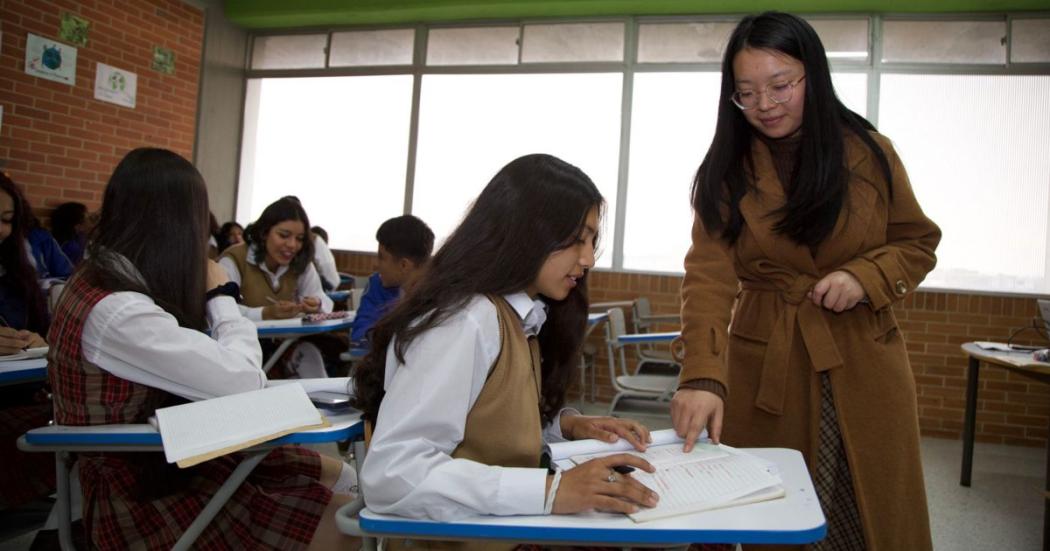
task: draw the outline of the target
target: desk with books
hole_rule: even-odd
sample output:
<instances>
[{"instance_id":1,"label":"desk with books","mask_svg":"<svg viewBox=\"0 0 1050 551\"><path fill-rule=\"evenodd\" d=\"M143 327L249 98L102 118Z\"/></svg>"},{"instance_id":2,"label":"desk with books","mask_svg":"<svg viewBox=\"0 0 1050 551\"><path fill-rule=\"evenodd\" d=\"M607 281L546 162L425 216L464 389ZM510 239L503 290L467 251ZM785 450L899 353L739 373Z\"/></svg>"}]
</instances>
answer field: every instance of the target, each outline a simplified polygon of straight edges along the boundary
<instances>
[{"instance_id":1,"label":"desk with books","mask_svg":"<svg viewBox=\"0 0 1050 551\"><path fill-rule=\"evenodd\" d=\"M963 453L960 480L960 485L966 487L971 485L973 453L976 423L979 371L982 362L986 364L1010 371L1046 384L1050 384L1050 363L1035 361L1032 356L1032 350L1023 349L1011 350L1008 346L995 343L983 343L971 342L961 345L962 350L968 357L968 365L963 440ZM1043 538L1043 549L1050 549L1050 440L1047 444L1047 471L1045 480Z\"/></svg>"},{"instance_id":2,"label":"desk with books","mask_svg":"<svg viewBox=\"0 0 1050 551\"><path fill-rule=\"evenodd\" d=\"M300 338L305 336L330 332L350 331L355 317L355 312L349 311L342 318L312 322L297 318L282 320L274 320L256 321L257 333L260 338L270 338L282 340L280 345L261 367L267 374L288 348Z\"/></svg>"},{"instance_id":3,"label":"desk with books","mask_svg":"<svg viewBox=\"0 0 1050 551\"><path fill-rule=\"evenodd\" d=\"M71 536L70 485L70 471L74 462L72 454L85 451L144 452L163 453L161 433L151 424L124 424L120 425L68 426L54 425L31 430L17 440L19 449L29 452L56 452L56 509L58 516L59 539L63 549L74 549ZM220 488L176 544L175 549L190 549L194 541L254 468L273 448L288 444L315 444L346 441L361 441L365 427L359 412L351 410L338 413L325 413L331 426L293 433L243 450L244 458L230 477Z\"/></svg>"},{"instance_id":4,"label":"desk with books","mask_svg":"<svg viewBox=\"0 0 1050 551\"><path fill-rule=\"evenodd\" d=\"M527 542L547 545L668 546L696 543L801 544L819 541L826 534L826 523L801 453L794 450L775 448L758 448L743 450L776 465L786 494L783 498L638 523L621 514L594 513L540 516L477 516L451 522L417 520L375 513L366 508L355 518L352 506L343 507L337 512L336 521L343 533L365 535L369 537L386 537L452 540L492 539L513 542Z\"/></svg>"}]
</instances>

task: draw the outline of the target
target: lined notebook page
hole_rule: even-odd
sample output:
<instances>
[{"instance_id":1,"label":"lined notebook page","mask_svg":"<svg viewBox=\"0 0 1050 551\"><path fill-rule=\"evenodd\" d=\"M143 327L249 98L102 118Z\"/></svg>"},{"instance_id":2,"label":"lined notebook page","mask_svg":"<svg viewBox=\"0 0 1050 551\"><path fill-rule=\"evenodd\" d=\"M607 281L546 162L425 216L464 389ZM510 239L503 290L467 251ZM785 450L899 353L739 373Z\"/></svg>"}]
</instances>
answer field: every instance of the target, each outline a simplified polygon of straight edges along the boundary
<instances>
[{"instance_id":1,"label":"lined notebook page","mask_svg":"<svg viewBox=\"0 0 1050 551\"><path fill-rule=\"evenodd\" d=\"M733 453L720 458L698 461L661 468L651 474L637 469L631 476L659 494L660 501L657 507L643 510L628 516L637 522L652 520L726 506L739 499L754 494L763 495L763 491L769 490L767 500L783 495L783 490L775 491L781 483L780 477L772 473L765 464L745 454Z\"/></svg>"},{"instance_id":2,"label":"lined notebook page","mask_svg":"<svg viewBox=\"0 0 1050 551\"><path fill-rule=\"evenodd\" d=\"M180 467L187 467L217 456L233 452L299 430L324 426L324 420L307 396L301 385L289 384L210 399L156 410L156 416L166 458L169 463L178 462Z\"/></svg>"},{"instance_id":3,"label":"lined notebook page","mask_svg":"<svg viewBox=\"0 0 1050 551\"><path fill-rule=\"evenodd\" d=\"M698 442L690 453L682 452L683 444L679 443L648 447L645 452L639 452L633 449L625 451L605 452L572 456L572 460L574 464L578 465L595 458L620 453L630 454L645 459L658 469L680 464L715 459L727 456L732 448L720 446L715 444Z\"/></svg>"}]
</instances>

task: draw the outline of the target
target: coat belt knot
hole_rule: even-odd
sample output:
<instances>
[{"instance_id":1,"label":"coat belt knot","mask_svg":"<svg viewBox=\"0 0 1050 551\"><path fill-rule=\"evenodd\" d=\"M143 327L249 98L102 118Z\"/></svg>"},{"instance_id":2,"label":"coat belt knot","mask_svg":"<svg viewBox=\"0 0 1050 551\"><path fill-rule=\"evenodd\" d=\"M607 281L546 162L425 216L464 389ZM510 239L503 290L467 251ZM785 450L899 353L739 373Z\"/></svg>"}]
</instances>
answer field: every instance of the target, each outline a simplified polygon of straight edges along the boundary
<instances>
[{"instance_id":1,"label":"coat belt knot","mask_svg":"<svg viewBox=\"0 0 1050 551\"><path fill-rule=\"evenodd\" d=\"M786 383L792 350L795 326L799 328L803 343L813 369L818 372L826 371L844 365L822 309L806 298L809 291L818 280L812 276L801 274L794 278L790 285L783 287L770 283L742 282L743 292L775 292L785 304L772 329L764 356L758 392L755 403L756 407L774 415L783 415Z\"/></svg>"}]
</instances>

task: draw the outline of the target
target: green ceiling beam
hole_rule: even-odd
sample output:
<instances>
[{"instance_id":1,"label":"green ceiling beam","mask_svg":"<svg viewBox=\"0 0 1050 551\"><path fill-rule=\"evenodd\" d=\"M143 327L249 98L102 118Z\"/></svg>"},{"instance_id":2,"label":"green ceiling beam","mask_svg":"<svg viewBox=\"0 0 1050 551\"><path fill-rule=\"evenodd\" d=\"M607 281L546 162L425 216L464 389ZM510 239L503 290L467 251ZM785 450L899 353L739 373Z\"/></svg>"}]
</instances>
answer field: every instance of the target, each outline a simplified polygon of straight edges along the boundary
<instances>
[{"instance_id":1,"label":"green ceiling beam","mask_svg":"<svg viewBox=\"0 0 1050 551\"><path fill-rule=\"evenodd\" d=\"M700 0L269 0L224 0L225 15L234 23L248 29L349 26L354 25L389 25L479 20L636 15L735 14L756 12L773 9L797 13L953 13L1043 11L1050 10L1050 0Z\"/></svg>"}]
</instances>

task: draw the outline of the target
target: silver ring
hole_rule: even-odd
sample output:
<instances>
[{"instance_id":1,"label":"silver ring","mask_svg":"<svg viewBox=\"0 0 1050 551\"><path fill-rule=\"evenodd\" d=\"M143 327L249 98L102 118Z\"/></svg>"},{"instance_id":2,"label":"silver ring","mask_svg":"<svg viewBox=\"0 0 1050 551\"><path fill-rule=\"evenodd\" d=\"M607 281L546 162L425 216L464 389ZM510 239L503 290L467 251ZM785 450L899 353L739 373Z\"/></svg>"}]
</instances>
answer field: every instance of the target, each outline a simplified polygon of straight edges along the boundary
<instances>
[{"instance_id":1,"label":"silver ring","mask_svg":"<svg viewBox=\"0 0 1050 551\"><path fill-rule=\"evenodd\" d=\"M610 471L610 473L606 480L609 483L614 483L618 481L618 478L615 472L616 471Z\"/></svg>"}]
</instances>

